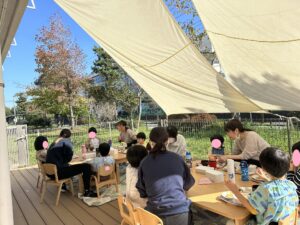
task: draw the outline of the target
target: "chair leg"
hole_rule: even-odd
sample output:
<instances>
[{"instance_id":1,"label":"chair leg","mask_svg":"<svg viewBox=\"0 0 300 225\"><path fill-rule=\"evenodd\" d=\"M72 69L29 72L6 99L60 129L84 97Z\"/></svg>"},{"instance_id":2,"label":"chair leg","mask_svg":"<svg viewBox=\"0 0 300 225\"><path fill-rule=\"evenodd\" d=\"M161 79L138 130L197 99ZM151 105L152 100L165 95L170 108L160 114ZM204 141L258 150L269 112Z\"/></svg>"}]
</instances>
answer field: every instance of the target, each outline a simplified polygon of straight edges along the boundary
<instances>
[{"instance_id":1,"label":"chair leg","mask_svg":"<svg viewBox=\"0 0 300 225\"><path fill-rule=\"evenodd\" d=\"M97 184L96 186L97 198L98 198L102 197L100 195L100 189Z\"/></svg>"},{"instance_id":2,"label":"chair leg","mask_svg":"<svg viewBox=\"0 0 300 225\"><path fill-rule=\"evenodd\" d=\"M115 184L116 192L120 192L119 191L118 183Z\"/></svg>"},{"instance_id":3,"label":"chair leg","mask_svg":"<svg viewBox=\"0 0 300 225\"><path fill-rule=\"evenodd\" d=\"M58 185L58 190L56 200L56 204L55 205L57 206L59 202L61 191L62 187L62 183L60 183L59 187Z\"/></svg>"},{"instance_id":4,"label":"chair leg","mask_svg":"<svg viewBox=\"0 0 300 225\"><path fill-rule=\"evenodd\" d=\"M70 180L70 185L72 196L74 196L75 195L74 190L73 182L74 181Z\"/></svg>"},{"instance_id":5,"label":"chair leg","mask_svg":"<svg viewBox=\"0 0 300 225\"><path fill-rule=\"evenodd\" d=\"M46 181L42 188L41 198L40 199L40 203L43 203L43 201L45 193L47 187L47 183Z\"/></svg>"},{"instance_id":6,"label":"chair leg","mask_svg":"<svg viewBox=\"0 0 300 225\"><path fill-rule=\"evenodd\" d=\"M38 177L36 187L37 189L39 187L40 177L41 176L39 172Z\"/></svg>"},{"instance_id":7,"label":"chair leg","mask_svg":"<svg viewBox=\"0 0 300 225\"><path fill-rule=\"evenodd\" d=\"M40 192L41 193L42 193L44 182L43 178L41 181Z\"/></svg>"},{"instance_id":8,"label":"chair leg","mask_svg":"<svg viewBox=\"0 0 300 225\"><path fill-rule=\"evenodd\" d=\"M126 223L125 219L123 219L121 223L121 225L125 225Z\"/></svg>"}]
</instances>

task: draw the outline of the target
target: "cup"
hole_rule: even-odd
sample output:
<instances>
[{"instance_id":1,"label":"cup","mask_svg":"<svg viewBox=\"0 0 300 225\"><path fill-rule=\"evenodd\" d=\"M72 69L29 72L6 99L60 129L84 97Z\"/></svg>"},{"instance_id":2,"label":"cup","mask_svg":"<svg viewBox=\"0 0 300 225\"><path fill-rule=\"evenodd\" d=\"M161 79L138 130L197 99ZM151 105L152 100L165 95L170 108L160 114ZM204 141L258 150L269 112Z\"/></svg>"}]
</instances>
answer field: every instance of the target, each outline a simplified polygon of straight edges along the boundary
<instances>
[{"instance_id":1,"label":"cup","mask_svg":"<svg viewBox=\"0 0 300 225\"><path fill-rule=\"evenodd\" d=\"M217 162L215 161L208 161L208 166L211 167L216 168L217 166Z\"/></svg>"}]
</instances>

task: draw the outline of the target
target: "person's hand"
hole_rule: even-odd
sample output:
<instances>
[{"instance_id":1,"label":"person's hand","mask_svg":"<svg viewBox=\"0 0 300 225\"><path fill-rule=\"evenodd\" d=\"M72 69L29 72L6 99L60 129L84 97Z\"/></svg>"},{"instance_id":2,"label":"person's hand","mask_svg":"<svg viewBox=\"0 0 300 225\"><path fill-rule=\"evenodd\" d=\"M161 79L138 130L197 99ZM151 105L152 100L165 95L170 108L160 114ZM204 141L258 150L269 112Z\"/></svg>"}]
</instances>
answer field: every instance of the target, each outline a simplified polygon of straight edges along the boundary
<instances>
[{"instance_id":1,"label":"person's hand","mask_svg":"<svg viewBox=\"0 0 300 225\"><path fill-rule=\"evenodd\" d=\"M267 181L270 181L271 179L261 168L257 168L256 173L258 175L263 179Z\"/></svg>"},{"instance_id":2,"label":"person's hand","mask_svg":"<svg viewBox=\"0 0 300 225\"><path fill-rule=\"evenodd\" d=\"M292 160L291 159L290 164L289 171L293 171L294 172L295 171L295 167Z\"/></svg>"},{"instance_id":3,"label":"person's hand","mask_svg":"<svg viewBox=\"0 0 300 225\"><path fill-rule=\"evenodd\" d=\"M226 162L227 160L227 156L225 155L221 155L217 157L217 161L220 162Z\"/></svg>"},{"instance_id":4,"label":"person's hand","mask_svg":"<svg viewBox=\"0 0 300 225\"><path fill-rule=\"evenodd\" d=\"M235 193L233 194L239 193L239 187L234 183L229 180L225 180L225 184L228 189L233 193Z\"/></svg>"}]
</instances>

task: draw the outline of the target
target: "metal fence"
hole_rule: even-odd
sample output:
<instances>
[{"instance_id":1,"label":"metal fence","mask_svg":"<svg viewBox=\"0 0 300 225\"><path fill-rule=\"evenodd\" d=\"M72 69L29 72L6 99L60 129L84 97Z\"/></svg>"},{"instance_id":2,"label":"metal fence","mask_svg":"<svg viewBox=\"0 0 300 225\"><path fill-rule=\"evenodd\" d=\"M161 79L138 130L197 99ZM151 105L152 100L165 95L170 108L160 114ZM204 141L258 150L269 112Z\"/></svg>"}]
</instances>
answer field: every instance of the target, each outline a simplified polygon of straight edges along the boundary
<instances>
[{"instance_id":1,"label":"metal fence","mask_svg":"<svg viewBox=\"0 0 300 225\"><path fill-rule=\"evenodd\" d=\"M215 134L220 134L224 136L225 140L225 148L227 153L230 153L233 145L232 141L228 139L224 131L224 125L228 120L194 120L182 119L180 120L161 120L143 121L142 120L138 130L144 132L148 138L150 132L153 127L160 126L175 125L179 130L179 132L185 136L187 142L188 148L192 153L195 158L206 158L210 147L210 137ZM284 118L282 119L278 119L255 121L242 121L245 127L254 130L273 146L276 146L288 152L291 148L292 144L300 140L300 122L298 121ZM36 137L40 135L43 135L47 137L50 143L58 137L59 133L62 128L53 128L47 129L28 130L28 139L27 156L30 155L29 164L35 164L35 152L33 143ZM115 146L118 141L119 132L115 129L114 122L104 122L96 125L90 125L95 127L98 132L98 137L104 142L111 140ZM82 144L84 144L88 137L88 131L89 125L75 127L71 137L74 147L75 154L80 154ZM23 160L23 156L20 158L16 156L19 151L12 147L17 145L16 142L16 137L12 138L15 131L8 131L9 147L9 155L13 165L26 165ZM137 133L137 121L128 121L128 123Z\"/></svg>"}]
</instances>

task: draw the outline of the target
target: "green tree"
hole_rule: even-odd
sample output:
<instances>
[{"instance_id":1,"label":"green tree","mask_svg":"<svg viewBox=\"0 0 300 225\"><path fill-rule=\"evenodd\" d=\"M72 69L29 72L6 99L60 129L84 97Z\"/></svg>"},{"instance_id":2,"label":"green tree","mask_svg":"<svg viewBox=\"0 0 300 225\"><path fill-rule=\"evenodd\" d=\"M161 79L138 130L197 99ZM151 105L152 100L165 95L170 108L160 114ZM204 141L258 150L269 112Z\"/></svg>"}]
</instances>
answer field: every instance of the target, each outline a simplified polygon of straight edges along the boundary
<instances>
[{"instance_id":1,"label":"green tree","mask_svg":"<svg viewBox=\"0 0 300 225\"><path fill-rule=\"evenodd\" d=\"M15 113L13 113L13 108L8 108L10 107L5 106L5 109L6 117L11 116Z\"/></svg>"},{"instance_id":2,"label":"green tree","mask_svg":"<svg viewBox=\"0 0 300 225\"><path fill-rule=\"evenodd\" d=\"M93 97L98 103L108 103L115 104L119 107L131 114L137 108L139 101L138 97L140 96L141 89L127 74L101 47L94 47L93 50L97 57L93 65L92 70L95 76L98 76L97 82L91 85L89 89L89 95Z\"/></svg>"},{"instance_id":3,"label":"green tree","mask_svg":"<svg viewBox=\"0 0 300 225\"><path fill-rule=\"evenodd\" d=\"M211 64L216 58L215 52L211 51L211 47L208 48L206 47L211 45L208 35L205 31L200 18L196 10L192 0L164 0L169 9L181 27L193 43Z\"/></svg>"},{"instance_id":4,"label":"green tree","mask_svg":"<svg viewBox=\"0 0 300 225\"><path fill-rule=\"evenodd\" d=\"M15 95L16 99L15 104L16 102L16 114L19 115L26 115L27 109L28 104L27 97L26 93L21 92L16 94Z\"/></svg>"},{"instance_id":5,"label":"green tree","mask_svg":"<svg viewBox=\"0 0 300 225\"><path fill-rule=\"evenodd\" d=\"M35 39L37 43L35 55L35 59L37 66L36 71L40 74L33 86L29 88L27 92L32 98L32 103L47 113L64 114L68 114L70 118L72 129L75 125L75 119L77 115L75 113L75 108L81 106L82 90L87 86L87 79L85 76L85 56L82 51L73 39L70 30L64 26L60 16L55 15L50 19L50 23L48 27L43 27L37 35Z\"/></svg>"}]
</instances>

